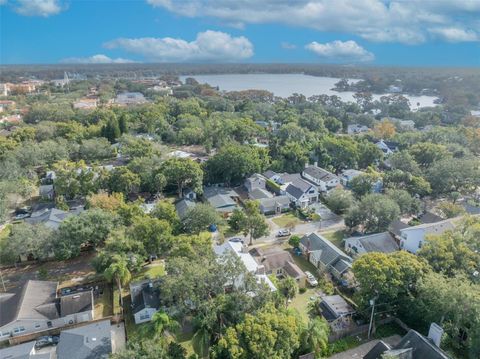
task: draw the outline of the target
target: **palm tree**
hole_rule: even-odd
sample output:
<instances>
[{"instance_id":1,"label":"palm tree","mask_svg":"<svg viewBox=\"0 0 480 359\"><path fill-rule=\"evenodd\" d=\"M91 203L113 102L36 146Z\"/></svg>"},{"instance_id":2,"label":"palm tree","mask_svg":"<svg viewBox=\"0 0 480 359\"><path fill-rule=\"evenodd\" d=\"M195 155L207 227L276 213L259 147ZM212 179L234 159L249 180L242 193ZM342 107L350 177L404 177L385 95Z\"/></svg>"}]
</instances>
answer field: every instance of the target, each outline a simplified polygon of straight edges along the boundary
<instances>
[{"instance_id":1,"label":"palm tree","mask_svg":"<svg viewBox=\"0 0 480 359\"><path fill-rule=\"evenodd\" d=\"M111 282L115 281L119 290L120 298L120 303L123 312L123 303L122 286L129 282L131 278L131 274L128 268L128 264L126 259L124 256L117 255L113 256L113 261L107 269L105 270L104 275L107 280Z\"/></svg>"},{"instance_id":2,"label":"palm tree","mask_svg":"<svg viewBox=\"0 0 480 359\"><path fill-rule=\"evenodd\" d=\"M324 319L319 317L315 317L309 321L308 325L308 329L306 330L304 340L305 340L305 344L309 351L313 351L315 354L315 358L323 357L327 349L328 345L328 338L330 330L328 323Z\"/></svg>"},{"instance_id":3,"label":"palm tree","mask_svg":"<svg viewBox=\"0 0 480 359\"><path fill-rule=\"evenodd\" d=\"M169 317L166 313L162 311L158 311L152 316L151 323L152 328L154 331L155 335L170 335L173 333L177 332L180 326L178 322Z\"/></svg>"}]
</instances>

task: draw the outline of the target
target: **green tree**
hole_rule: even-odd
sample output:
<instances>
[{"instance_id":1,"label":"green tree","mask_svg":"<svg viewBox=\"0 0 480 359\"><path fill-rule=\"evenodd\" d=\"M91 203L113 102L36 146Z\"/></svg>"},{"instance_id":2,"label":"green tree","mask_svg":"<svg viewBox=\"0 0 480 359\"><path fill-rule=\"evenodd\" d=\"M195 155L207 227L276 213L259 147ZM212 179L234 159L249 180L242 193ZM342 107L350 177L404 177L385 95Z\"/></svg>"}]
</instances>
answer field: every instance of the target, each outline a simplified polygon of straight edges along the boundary
<instances>
[{"instance_id":1,"label":"green tree","mask_svg":"<svg viewBox=\"0 0 480 359\"><path fill-rule=\"evenodd\" d=\"M167 221L171 225L173 229L178 228L180 221L174 204L173 204L168 201L159 201L151 213L151 217L152 216L158 219Z\"/></svg>"},{"instance_id":2,"label":"green tree","mask_svg":"<svg viewBox=\"0 0 480 359\"><path fill-rule=\"evenodd\" d=\"M288 302L293 299L296 295L298 291L298 286L296 282L292 277L288 276L287 277L283 279L279 282L278 289L285 299L285 307L288 307Z\"/></svg>"},{"instance_id":3,"label":"green tree","mask_svg":"<svg viewBox=\"0 0 480 359\"><path fill-rule=\"evenodd\" d=\"M187 210L186 214L182 220L182 224L183 230L187 233L199 233L208 229L209 226L213 224L219 225L223 222L217 211L209 204L204 204L198 203L197 205Z\"/></svg>"},{"instance_id":4,"label":"green tree","mask_svg":"<svg viewBox=\"0 0 480 359\"><path fill-rule=\"evenodd\" d=\"M141 182L140 177L135 173L131 171L125 166L119 166L110 172L108 176L108 188L111 193L123 193L126 197L137 188L140 186Z\"/></svg>"},{"instance_id":5,"label":"green tree","mask_svg":"<svg viewBox=\"0 0 480 359\"><path fill-rule=\"evenodd\" d=\"M400 211L398 204L386 196L379 194L370 194L363 197L359 203L348 211L345 217L345 224L351 228L361 225L365 232L380 232L386 230L392 221L398 218Z\"/></svg>"},{"instance_id":6,"label":"green tree","mask_svg":"<svg viewBox=\"0 0 480 359\"><path fill-rule=\"evenodd\" d=\"M446 147L441 144L437 144L429 142L421 142L423 143L418 143L411 146L408 151L413 157L418 164L423 167L429 167L435 162L441 159L445 159L450 157L449 153Z\"/></svg>"},{"instance_id":7,"label":"green tree","mask_svg":"<svg viewBox=\"0 0 480 359\"><path fill-rule=\"evenodd\" d=\"M244 359L254 358L259 359L277 359L290 358L300 346L300 337L303 325L300 318L296 315L286 310L275 309L273 305L269 304L254 314L247 313L243 322L227 329L225 334L219 341L213 352L213 358Z\"/></svg>"},{"instance_id":8,"label":"green tree","mask_svg":"<svg viewBox=\"0 0 480 359\"><path fill-rule=\"evenodd\" d=\"M183 189L187 187L198 193L202 193L202 189L203 171L198 163L190 159L183 159L173 158L164 162L162 166L162 172L166 179L169 185L175 185L177 188L178 197L183 197Z\"/></svg>"},{"instance_id":9,"label":"green tree","mask_svg":"<svg viewBox=\"0 0 480 359\"><path fill-rule=\"evenodd\" d=\"M301 238L300 237L296 235L292 235L289 239L288 244L294 248L298 247L300 243Z\"/></svg>"},{"instance_id":10,"label":"green tree","mask_svg":"<svg viewBox=\"0 0 480 359\"><path fill-rule=\"evenodd\" d=\"M65 161L59 161L52 167L56 174L55 185L55 191L56 195L63 195L67 199L72 199L80 195L85 196L96 191L97 186L97 182L94 171L93 169L87 167L84 161L75 162Z\"/></svg>"},{"instance_id":11,"label":"green tree","mask_svg":"<svg viewBox=\"0 0 480 359\"><path fill-rule=\"evenodd\" d=\"M419 199L412 197L406 190L396 189L389 189L386 193L388 197L397 203L400 209L400 213L403 214L417 215L422 209L422 204Z\"/></svg>"},{"instance_id":12,"label":"green tree","mask_svg":"<svg viewBox=\"0 0 480 359\"><path fill-rule=\"evenodd\" d=\"M237 229L240 231L242 231L245 236L249 235L249 245L253 245L253 239L257 239L268 234L269 232L269 228L264 215L261 214L259 210L259 203L255 201L248 200L244 202L244 210L235 209L231 219L229 222L233 229Z\"/></svg>"},{"instance_id":13,"label":"green tree","mask_svg":"<svg viewBox=\"0 0 480 359\"><path fill-rule=\"evenodd\" d=\"M324 358L328 353L328 338L330 330L328 323L324 318L320 317L315 317L310 320L306 329L302 337L302 346L303 352L308 353L313 352L316 359Z\"/></svg>"},{"instance_id":14,"label":"green tree","mask_svg":"<svg viewBox=\"0 0 480 359\"><path fill-rule=\"evenodd\" d=\"M390 308L394 307L400 301L404 300L411 294L415 287L416 283L422 276L425 271L425 264L415 256L405 251L400 251L389 254L373 252L363 255L354 262L352 270L359 285L357 295L359 302L363 307L367 307L371 299L375 298L377 303Z\"/></svg>"},{"instance_id":15,"label":"green tree","mask_svg":"<svg viewBox=\"0 0 480 359\"><path fill-rule=\"evenodd\" d=\"M350 191L348 191L341 189L335 189L330 191L326 199L326 203L330 210L337 214L342 214L346 212L354 203L354 199Z\"/></svg>"},{"instance_id":16,"label":"green tree","mask_svg":"<svg viewBox=\"0 0 480 359\"><path fill-rule=\"evenodd\" d=\"M20 256L31 256L36 259L42 260L48 258L49 253L52 249L52 242L51 238L52 234L52 230L41 224L34 225L25 222L12 225L8 236L4 239L0 240L0 259L2 263L14 264L19 260Z\"/></svg>"},{"instance_id":17,"label":"green tree","mask_svg":"<svg viewBox=\"0 0 480 359\"><path fill-rule=\"evenodd\" d=\"M375 177L369 174L362 174L357 176L350 181L349 185L351 190L358 199L370 193L372 193L374 184L377 180Z\"/></svg>"},{"instance_id":18,"label":"green tree","mask_svg":"<svg viewBox=\"0 0 480 359\"><path fill-rule=\"evenodd\" d=\"M56 257L60 259L66 259L78 256L82 245L90 245L95 247L103 244L103 243L110 233L115 228L117 221L116 216L111 213L98 209L84 211L84 212L77 216L71 216L61 223L54 237L54 245L53 247Z\"/></svg>"},{"instance_id":19,"label":"green tree","mask_svg":"<svg viewBox=\"0 0 480 359\"><path fill-rule=\"evenodd\" d=\"M120 255L115 255L112 262L109 267L105 270L104 275L106 280L110 282L116 282L119 292L120 304L123 311L123 297L122 286L127 284L131 278L131 274L128 268L128 264L126 258Z\"/></svg>"},{"instance_id":20,"label":"green tree","mask_svg":"<svg viewBox=\"0 0 480 359\"><path fill-rule=\"evenodd\" d=\"M464 192L472 192L480 183L480 163L477 159L469 158L463 159L454 159L456 160L446 159L436 161L429 169L426 176L431 185L433 193L437 194L449 193L453 191Z\"/></svg>"},{"instance_id":21,"label":"green tree","mask_svg":"<svg viewBox=\"0 0 480 359\"><path fill-rule=\"evenodd\" d=\"M167 221L145 216L145 217L137 217L132 226L127 231L128 236L142 243L147 254L164 254L171 248L172 242L172 230L170 225Z\"/></svg>"}]
</instances>

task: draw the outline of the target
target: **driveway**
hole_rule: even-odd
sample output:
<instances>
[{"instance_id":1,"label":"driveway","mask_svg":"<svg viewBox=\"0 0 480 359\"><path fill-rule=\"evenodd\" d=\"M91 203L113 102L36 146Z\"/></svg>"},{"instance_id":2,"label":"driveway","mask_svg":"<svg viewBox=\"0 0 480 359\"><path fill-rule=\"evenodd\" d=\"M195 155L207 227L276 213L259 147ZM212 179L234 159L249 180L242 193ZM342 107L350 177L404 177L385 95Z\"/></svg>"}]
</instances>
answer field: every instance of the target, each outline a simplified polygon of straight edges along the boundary
<instances>
[{"instance_id":1,"label":"driveway","mask_svg":"<svg viewBox=\"0 0 480 359\"><path fill-rule=\"evenodd\" d=\"M119 322L121 323L111 325L111 329L112 349L112 353L116 353L126 348L126 343L125 326L124 322Z\"/></svg>"}]
</instances>

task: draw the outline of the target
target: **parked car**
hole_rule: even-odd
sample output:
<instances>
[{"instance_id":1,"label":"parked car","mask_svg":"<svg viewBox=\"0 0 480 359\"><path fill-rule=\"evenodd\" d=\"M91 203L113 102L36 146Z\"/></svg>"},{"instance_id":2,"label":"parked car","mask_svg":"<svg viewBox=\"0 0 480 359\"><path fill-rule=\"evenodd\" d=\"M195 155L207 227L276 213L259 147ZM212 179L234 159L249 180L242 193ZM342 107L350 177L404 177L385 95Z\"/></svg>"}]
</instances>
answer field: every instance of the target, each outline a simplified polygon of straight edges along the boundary
<instances>
[{"instance_id":1,"label":"parked car","mask_svg":"<svg viewBox=\"0 0 480 359\"><path fill-rule=\"evenodd\" d=\"M231 242L238 243L240 243L238 242L243 243L244 240L242 238L236 237L231 238L228 240Z\"/></svg>"},{"instance_id":2,"label":"parked car","mask_svg":"<svg viewBox=\"0 0 480 359\"><path fill-rule=\"evenodd\" d=\"M305 273L307 281L310 286L315 287L318 285L318 282L314 276L308 271L305 272Z\"/></svg>"},{"instance_id":3,"label":"parked car","mask_svg":"<svg viewBox=\"0 0 480 359\"><path fill-rule=\"evenodd\" d=\"M48 346L53 345L57 345L59 341L59 336L42 336L37 339L35 345L35 349L39 349Z\"/></svg>"},{"instance_id":4,"label":"parked car","mask_svg":"<svg viewBox=\"0 0 480 359\"><path fill-rule=\"evenodd\" d=\"M290 236L291 234L290 230L286 229L282 229L278 231L276 236L279 237L283 237Z\"/></svg>"},{"instance_id":5,"label":"parked car","mask_svg":"<svg viewBox=\"0 0 480 359\"><path fill-rule=\"evenodd\" d=\"M74 289L69 287L65 287L60 290L61 294L62 295L67 295L73 293L75 290Z\"/></svg>"}]
</instances>

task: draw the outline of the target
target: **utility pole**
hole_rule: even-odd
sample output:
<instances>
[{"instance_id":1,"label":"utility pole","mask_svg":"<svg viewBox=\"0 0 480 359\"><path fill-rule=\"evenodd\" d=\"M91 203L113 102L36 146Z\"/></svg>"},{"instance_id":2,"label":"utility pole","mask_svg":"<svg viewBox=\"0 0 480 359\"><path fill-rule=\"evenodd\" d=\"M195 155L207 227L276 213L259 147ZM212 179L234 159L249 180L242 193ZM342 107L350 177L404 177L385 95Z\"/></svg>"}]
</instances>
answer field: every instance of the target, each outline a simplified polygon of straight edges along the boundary
<instances>
[{"instance_id":1,"label":"utility pole","mask_svg":"<svg viewBox=\"0 0 480 359\"><path fill-rule=\"evenodd\" d=\"M370 300L370 304L372 307L370 322L368 332L368 339L370 339L371 331L373 322L374 314L375 302L375 298Z\"/></svg>"},{"instance_id":2,"label":"utility pole","mask_svg":"<svg viewBox=\"0 0 480 359\"><path fill-rule=\"evenodd\" d=\"M0 278L2 283L3 289L5 293L7 292L6 289L2 273L1 272L0 270Z\"/></svg>"}]
</instances>

